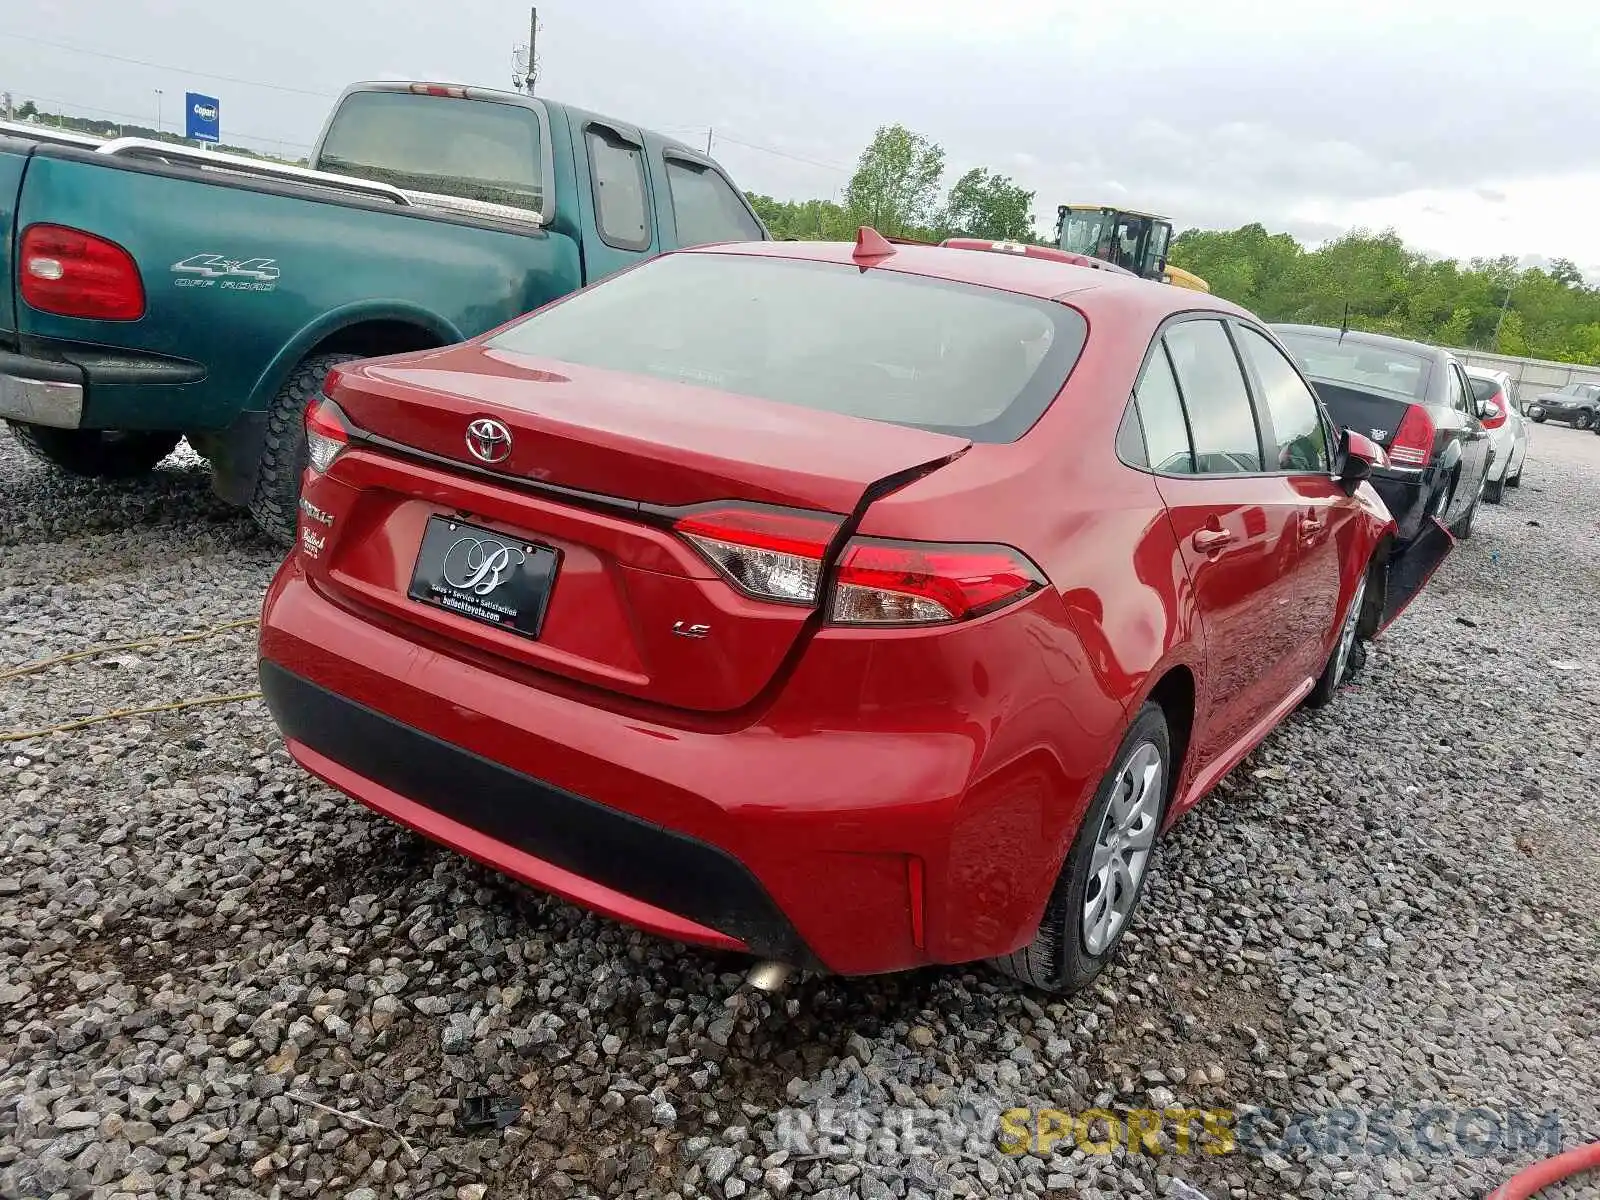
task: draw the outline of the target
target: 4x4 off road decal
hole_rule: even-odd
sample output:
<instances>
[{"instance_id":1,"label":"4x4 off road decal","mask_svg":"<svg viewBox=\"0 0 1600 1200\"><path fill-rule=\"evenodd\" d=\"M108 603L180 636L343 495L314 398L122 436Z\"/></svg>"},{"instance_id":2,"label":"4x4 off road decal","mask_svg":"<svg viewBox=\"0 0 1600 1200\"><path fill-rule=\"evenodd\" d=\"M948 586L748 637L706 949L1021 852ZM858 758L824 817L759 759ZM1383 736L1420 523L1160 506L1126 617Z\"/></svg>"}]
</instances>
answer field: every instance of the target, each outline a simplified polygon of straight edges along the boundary
<instances>
[{"instance_id":1,"label":"4x4 off road decal","mask_svg":"<svg viewBox=\"0 0 1600 1200\"><path fill-rule=\"evenodd\" d=\"M264 258L232 259L220 254L199 253L173 264L170 269L175 276L174 285L180 287L216 287L222 290L257 291L271 292L275 289L280 272L275 259Z\"/></svg>"}]
</instances>

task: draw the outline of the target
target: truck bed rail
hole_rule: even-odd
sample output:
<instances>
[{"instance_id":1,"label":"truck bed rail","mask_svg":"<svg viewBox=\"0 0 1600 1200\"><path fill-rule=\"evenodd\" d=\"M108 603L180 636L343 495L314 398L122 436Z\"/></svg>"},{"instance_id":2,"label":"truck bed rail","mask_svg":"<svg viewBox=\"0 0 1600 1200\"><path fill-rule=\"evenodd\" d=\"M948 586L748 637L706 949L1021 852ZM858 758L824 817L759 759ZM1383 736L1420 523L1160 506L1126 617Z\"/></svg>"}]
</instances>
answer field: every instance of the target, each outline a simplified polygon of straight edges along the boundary
<instances>
[{"instance_id":1,"label":"truck bed rail","mask_svg":"<svg viewBox=\"0 0 1600 1200\"><path fill-rule=\"evenodd\" d=\"M314 187L382 198L402 207L413 203L400 189L380 182L313 170L267 160L197 149L182 145L140 138L120 138L98 145L96 152L110 157L178 160L205 170L260 177L300 183Z\"/></svg>"},{"instance_id":2,"label":"truck bed rail","mask_svg":"<svg viewBox=\"0 0 1600 1200\"><path fill-rule=\"evenodd\" d=\"M0 135L14 135L40 142L82 148L97 149L105 143L104 139L91 135L22 122L0 121Z\"/></svg>"}]
</instances>

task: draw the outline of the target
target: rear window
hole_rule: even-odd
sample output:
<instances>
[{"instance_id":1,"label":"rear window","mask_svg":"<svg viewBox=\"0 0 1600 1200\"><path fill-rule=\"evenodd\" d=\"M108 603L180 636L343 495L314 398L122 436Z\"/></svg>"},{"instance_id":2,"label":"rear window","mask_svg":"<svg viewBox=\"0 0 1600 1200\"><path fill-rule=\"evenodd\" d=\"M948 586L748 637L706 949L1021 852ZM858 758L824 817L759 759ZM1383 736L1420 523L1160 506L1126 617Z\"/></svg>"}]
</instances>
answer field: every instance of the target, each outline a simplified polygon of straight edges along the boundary
<instances>
[{"instance_id":1,"label":"rear window","mask_svg":"<svg viewBox=\"0 0 1600 1200\"><path fill-rule=\"evenodd\" d=\"M533 315L489 340L496 348L994 442L1015 441L1037 420L1060 389L1082 349L1087 330L1083 317L1063 305L988 288L852 266L741 255L696 253L663 256Z\"/></svg>"},{"instance_id":2,"label":"rear window","mask_svg":"<svg viewBox=\"0 0 1600 1200\"><path fill-rule=\"evenodd\" d=\"M1469 375L1468 378L1476 401L1483 402L1491 399L1498 395L1501 389L1497 382L1490 379Z\"/></svg>"},{"instance_id":3,"label":"rear window","mask_svg":"<svg viewBox=\"0 0 1600 1200\"><path fill-rule=\"evenodd\" d=\"M353 93L345 99L330 124L317 165L327 171L376 180L404 189L500 204L542 212L545 205L539 115L530 108L490 101L421 95L405 92L370 91Z\"/></svg>"},{"instance_id":4,"label":"rear window","mask_svg":"<svg viewBox=\"0 0 1600 1200\"><path fill-rule=\"evenodd\" d=\"M1425 399L1431 368L1428 358L1401 350L1350 339L1342 340L1278 329L1277 336L1299 362L1306 374L1319 380L1346 385L1361 391L1385 395L1408 401Z\"/></svg>"}]
</instances>

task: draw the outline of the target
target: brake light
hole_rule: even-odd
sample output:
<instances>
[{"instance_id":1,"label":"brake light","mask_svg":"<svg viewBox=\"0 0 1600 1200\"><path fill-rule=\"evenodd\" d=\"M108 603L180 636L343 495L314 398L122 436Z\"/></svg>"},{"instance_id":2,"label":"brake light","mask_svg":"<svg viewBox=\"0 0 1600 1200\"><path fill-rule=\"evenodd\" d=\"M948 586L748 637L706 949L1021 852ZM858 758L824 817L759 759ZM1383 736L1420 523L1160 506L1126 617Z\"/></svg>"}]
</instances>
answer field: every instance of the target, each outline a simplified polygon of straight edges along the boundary
<instances>
[{"instance_id":1,"label":"brake light","mask_svg":"<svg viewBox=\"0 0 1600 1200\"><path fill-rule=\"evenodd\" d=\"M731 505L699 511L676 522L675 529L697 548L719 572L746 594L761 599L810 605L816 603L824 555L840 525L842 518L821 514Z\"/></svg>"},{"instance_id":2,"label":"brake light","mask_svg":"<svg viewBox=\"0 0 1600 1200\"><path fill-rule=\"evenodd\" d=\"M409 86L410 92L414 94L458 98L466 98L466 87L436 84L414 83Z\"/></svg>"},{"instance_id":3,"label":"brake light","mask_svg":"<svg viewBox=\"0 0 1600 1200\"><path fill-rule=\"evenodd\" d=\"M305 432L310 465L317 473L325 473L338 455L349 443L349 436L337 406L324 396L311 400L305 414Z\"/></svg>"},{"instance_id":4,"label":"brake light","mask_svg":"<svg viewBox=\"0 0 1600 1200\"><path fill-rule=\"evenodd\" d=\"M1488 398L1488 402L1496 404L1500 411L1498 417L1486 417L1482 419L1483 426L1487 429L1497 429L1503 427L1508 420L1509 404L1502 391L1498 390Z\"/></svg>"},{"instance_id":5,"label":"brake light","mask_svg":"<svg viewBox=\"0 0 1600 1200\"><path fill-rule=\"evenodd\" d=\"M1046 578L1026 556L1008 546L980 544L945 544L858 537L845 545L827 611L829 623L840 625L918 625L948 623L978 617L1029 595L1043 586ZM838 533L843 518L832 515L734 504L701 510L677 521L674 526L732 585L753 598L811 606L817 603L828 548Z\"/></svg>"},{"instance_id":6,"label":"brake light","mask_svg":"<svg viewBox=\"0 0 1600 1200\"><path fill-rule=\"evenodd\" d=\"M1426 466L1432 459L1436 429L1434 423L1422 405L1413 404L1407 406L1407 411L1388 448L1388 456L1393 463L1410 466Z\"/></svg>"},{"instance_id":7,"label":"brake light","mask_svg":"<svg viewBox=\"0 0 1600 1200\"><path fill-rule=\"evenodd\" d=\"M37 310L63 316L102 320L135 321L145 314L145 295L139 270L132 256L119 244L79 230L48 224L34 224L23 231L19 260L19 290L26 304Z\"/></svg>"},{"instance_id":8,"label":"brake light","mask_svg":"<svg viewBox=\"0 0 1600 1200\"><path fill-rule=\"evenodd\" d=\"M1030 595L1044 585L1044 576L1030 560L1014 549L1001 545L941 544L862 538L851 539L842 556L829 615L834 624L871 625L908 625L950 622L977 617Z\"/></svg>"}]
</instances>

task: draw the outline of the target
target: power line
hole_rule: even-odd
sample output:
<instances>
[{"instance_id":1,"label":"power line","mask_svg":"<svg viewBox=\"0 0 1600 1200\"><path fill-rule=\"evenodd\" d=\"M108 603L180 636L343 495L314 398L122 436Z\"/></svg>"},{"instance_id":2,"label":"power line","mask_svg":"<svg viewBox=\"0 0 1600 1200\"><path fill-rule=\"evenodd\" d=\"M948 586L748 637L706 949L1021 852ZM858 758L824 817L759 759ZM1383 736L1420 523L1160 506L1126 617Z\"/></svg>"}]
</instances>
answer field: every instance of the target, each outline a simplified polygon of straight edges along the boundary
<instances>
[{"instance_id":1,"label":"power line","mask_svg":"<svg viewBox=\"0 0 1600 1200\"><path fill-rule=\"evenodd\" d=\"M89 56L198 77L264 88L289 93L326 98L335 98L339 93L319 91L197 70L184 66L176 66L107 53L63 42L8 31L4 34L7 38L31 42Z\"/></svg>"},{"instance_id":2,"label":"power line","mask_svg":"<svg viewBox=\"0 0 1600 1200\"><path fill-rule=\"evenodd\" d=\"M805 157L743 140L728 134L724 131L717 134L718 139L761 152L822 168L848 174L854 172L852 168Z\"/></svg>"}]
</instances>

